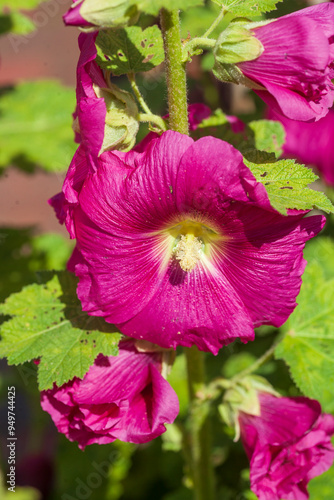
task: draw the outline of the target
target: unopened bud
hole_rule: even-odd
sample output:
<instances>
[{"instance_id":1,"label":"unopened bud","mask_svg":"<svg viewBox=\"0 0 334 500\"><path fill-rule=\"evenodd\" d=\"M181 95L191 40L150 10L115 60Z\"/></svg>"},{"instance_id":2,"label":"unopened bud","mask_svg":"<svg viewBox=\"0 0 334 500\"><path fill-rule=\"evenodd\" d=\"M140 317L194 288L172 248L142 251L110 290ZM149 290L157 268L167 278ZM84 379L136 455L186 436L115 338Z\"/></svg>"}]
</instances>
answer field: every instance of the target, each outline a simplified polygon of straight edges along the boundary
<instances>
[{"instance_id":1,"label":"unopened bud","mask_svg":"<svg viewBox=\"0 0 334 500\"><path fill-rule=\"evenodd\" d=\"M137 7L135 3L128 0L79 0L72 5L71 9L65 14L64 19L65 23L68 24L80 26L85 30L109 27L120 27L133 24L138 20L139 15Z\"/></svg>"},{"instance_id":2,"label":"unopened bud","mask_svg":"<svg viewBox=\"0 0 334 500\"><path fill-rule=\"evenodd\" d=\"M239 411L255 416L260 416L260 404L258 396L259 392L266 392L274 395L278 395L271 385L263 378L259 376L252 375L244 378L229 389L225 393L222 404L218 407L221 418L227 425L235 428L235 441L239 440L240 432L240 428L238 418Z\"/></svg>"},{"instance_id":3,"label":"unopened bud","mask_svg":"<svg viewBox=\"0 0 334 500\"><path fill-rule=\"evenodd\" d=\"M106 106L106 112L104 136L103 143L99 155L106 151L115 149L123 151L128 151L134 146L139 127L138 116L138 109L134 99L130 93L120 89L115 85L110 83L108 88L101 88L94 84L94 90L97 97L104 99Z\"/></svg>"}]
</instances>

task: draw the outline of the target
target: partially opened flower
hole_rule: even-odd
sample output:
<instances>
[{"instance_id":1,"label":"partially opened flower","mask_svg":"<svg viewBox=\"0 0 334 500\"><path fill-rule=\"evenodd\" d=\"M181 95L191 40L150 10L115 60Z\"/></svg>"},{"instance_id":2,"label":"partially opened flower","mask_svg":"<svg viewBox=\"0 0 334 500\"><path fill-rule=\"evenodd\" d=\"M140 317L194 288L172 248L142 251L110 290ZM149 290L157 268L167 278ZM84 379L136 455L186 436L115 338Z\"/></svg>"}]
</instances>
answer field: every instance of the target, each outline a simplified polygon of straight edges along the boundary
<instances>
[{"instance_id":1,"label":"partially opened flower","mask_svg":"<svg viewBox=\"0 0 334 500\"><path fill-rule=\"evenodd\" d=\"M277 397L266 392L258 393L260 405L259 415L253 415L240 411L239 420L242 441L250 462L250 478L252 491L258 496L259 500L305 500L309 498L307 487L309 481L329 469L334 461L334 449L331 443L331 438L334 434L334 416L327 414L321 414L321 407L317 401L302 397L291 398Z\"/></svg>"},{"instance_id":2,"label":"partially opened flower","mask_svg":"<svg viewBox=\"0 0 334 500\"><path fill-rule=\"evenodd\" d=\"M269 118L275 120L279 120L285 129L286 137L283 149L284 156L297 158L300 162L315 166L322 175L326 183L334 187L334 111L332 108L325 117L314 123L303 123L288 119L271 111L269 113Z\"/></svg>"},{"instance_id":3,"label":"partially opened flower","mask_svg":"<svg viewBox=\"0 0 334 500\"><path fill-rule=\"evenodd\" d=\"M116 438L126 442L143 443L151 440L165 432L165 424L174 422L179 410L178 399L173 389L161 374L163 367L163 352L155 348L149 349L145 345L143 349L132 340L125 340L120 342L118 356L107 357L100 354L82 380L76 378L60 387L55 386L52 390L42 391L41 396L41 407L50 414L59 432L65 434L69 440L78 442L80 448L84 449L87 445L95 443L101 444L112 443Z\"/></svg>"},{"instance_id":4,"label":"partially opened flower","mask_svg":"<svg viewBox=\"0 0 334 500\"><path fill-rule=\"evenodd\" d=\"M334 5L329 3L323 3L264 23L242 23L239 27L242 32L242 36L234 42L236 25L230 28L233 43L243 43L244 47L242 51L230 52L231 40L223 33L221 42L218 38L216 47L217 71L220 78L224 79L224 72L228 71L232 80L249 86L269 105L277 111L291 119L303 121L315 121L325 116L333 103L334 93L334 87L331 81L333 77L334 41ZM248 39L243 33L247 30L249 34ZM229 63L235 61L235 66Z\"/></svg>"},{"instance_id":5,"label":"partially opened flower","mask_svg":"<svg viewBox=\"0 0 334 500\"><path fill-rule=\"evenodd\" d=\"M220 347L239 337L245 342L254 338L254 327L263 324L281 325L295 308L305 263L301 255L305 242L319 232L325 220L320 215L303 219L303 214L283 216L271 208L265 189L244 164L241 154L227 143L212 137L205 137L196 142L184 135L169 131L150 142L144 152L105 152L100 158L98 171L87 176L81 186L77 179L85 178L85 158L79 150L71 170L72 187L75 179L79 188L71 191L75 199L69 216L77 238L77 250L69 265L79 278L78 293L84 310L118 325L124 334L137 338L142 338L164 347L189 346L195 344L201 349L216 353Z\"/></svg>"}]
</instances>

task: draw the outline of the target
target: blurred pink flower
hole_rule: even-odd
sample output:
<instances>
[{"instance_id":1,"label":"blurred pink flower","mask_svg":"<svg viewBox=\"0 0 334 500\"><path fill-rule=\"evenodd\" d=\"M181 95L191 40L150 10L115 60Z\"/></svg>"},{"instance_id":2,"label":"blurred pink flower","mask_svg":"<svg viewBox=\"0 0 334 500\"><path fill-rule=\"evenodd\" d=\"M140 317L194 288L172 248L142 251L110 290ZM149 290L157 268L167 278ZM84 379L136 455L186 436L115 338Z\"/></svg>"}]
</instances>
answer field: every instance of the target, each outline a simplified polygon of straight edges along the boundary
<instances>
[{"instance_id":1,"label":"blurred pink flower","mask_svg":"<svg viewBox=\"0 0 334 500\"><path fill-rule=\"evenodd\" d=\"M315 121L325 116L333 103L334 93L334 87L331 80L334 76L333 68L334 50L334 5L325 3L303 9L270 22L262 26L252 28L252 32L264 47L264 51L258 58L237 64L246 77L264 88L263 90L254 88L255 92L273 109L291 119L303 121Z\"/></svg>"},{"instance_id":2,"label":"blurred pink flower","mask_svg":"<svg viewBox=\"0 0 334 500\"><path fill-rule=\"evenodd\" d=\"M94 443L103 444L110 443L117 439L127 442L138 443L146 443L165 432L165 424L174 422L179 410L178 399L173 389L161 374L162 368L162 351L147 352L138 350L134 340L125 340L120 342L118 356L107 357L100 354L82 380L76 378L60 387L55 386L52 390L42 391L41 396L41 407L50 414L59 432L65 434L70 441L77 441L81 449L90 444Z\"/></svg>"},{"instance_id":3,"label":"blurred pink flower","mask_svg":"<svg viewBox=\"0 0 334 500\"><path fill-rule=\"evenodd\" d=\"M303 123L288 119L269 110L267 113L268 118L280 121L285 129L286 135L283 152L286 157L293 157L303 163L315 166L329 185L334 186L334 112L332 108L325 117L314 123Z\"/></svg>"},{"instance_id":4,"label":"blurred pink flower","mask_svg":"<svg viewBox=\"0 0 334 500\"><path fill-rule=\"evenodd\" d=\"M321 474L330 468L334 460L334 449L331 443L331 437L334 433L334 417L328 414L321 415L321 408L318 402L304 397L289 398L283 397L277 397L265 392L259 393L260 407L260 416L255 416L240 411L239 419L242 441L250 462L250 478L252 491L258 496L259 500L308 500L307 484L313 478Z\"/></svg>"},{"instance_id":5,"label":"blurred pink flower","mask_svg":"<svg viewBox=\"0 0 334 500\"><path fill-rule=\"evenodd\" d=\"M254 338L254 328L264 323L279 326L284 323L295 307L305 263L302 253L305 242L319 232L324 222L321 216L303 218L303 213L283 217L271 207L264 186L258 182L243 162L242 155L229 144L213 137L205 137L195 142L187 136L168 130L160 137L151 140L143 152L106 152L100 156L97 172L87 175L89 168L82 147L75 155L64 185L64 192L68 204L67 225L77 238L77 249L68 266L79 276L78 294L84 310L93 315L105 317L107 321L118 325L123 333L131 337L142 338L164 347L197 345L200 349L215 352L238 337L245 342Z\"/></svg>"}]
</instances>

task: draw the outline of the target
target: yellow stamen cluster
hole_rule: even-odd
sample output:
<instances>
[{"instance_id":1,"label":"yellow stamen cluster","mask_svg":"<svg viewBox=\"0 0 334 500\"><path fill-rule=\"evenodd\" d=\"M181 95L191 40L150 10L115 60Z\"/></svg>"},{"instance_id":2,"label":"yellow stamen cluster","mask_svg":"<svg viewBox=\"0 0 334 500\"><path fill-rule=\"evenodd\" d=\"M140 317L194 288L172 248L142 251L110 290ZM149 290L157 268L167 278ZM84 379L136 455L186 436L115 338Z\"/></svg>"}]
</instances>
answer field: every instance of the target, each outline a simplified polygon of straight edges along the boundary
<instances>
[{"instance_id":1,"label":"yellow stamen cluster","mask_svg":"<svg viewBox=\"0 0 334 500\"><path fill-rule=\"evenodd\" d=\"M196 266L202 255L202 243L200 239L192 234L187 234L185 235L181 235L180 241L179 241L174 250L175 257L179 262L181 269L187 272L192 271Z\"/></svg>"}]
</instances>

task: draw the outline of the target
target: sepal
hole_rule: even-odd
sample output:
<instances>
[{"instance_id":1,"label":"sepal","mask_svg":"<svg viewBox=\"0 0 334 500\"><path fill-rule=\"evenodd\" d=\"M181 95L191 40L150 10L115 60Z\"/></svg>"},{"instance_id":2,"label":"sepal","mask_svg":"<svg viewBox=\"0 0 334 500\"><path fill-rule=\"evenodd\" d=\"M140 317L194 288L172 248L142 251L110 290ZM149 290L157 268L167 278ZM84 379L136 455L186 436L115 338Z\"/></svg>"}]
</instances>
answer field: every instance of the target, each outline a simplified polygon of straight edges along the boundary
<instances>
[{"instance_id":1,"label":"sepal","mask_svg":"<svg viewBox=\"0 0 334 500\"><path fill-rule=\"evenodd\" d=\"M218 408L221 418L229 427L233 427L235 431L235 436L234 441L238 441L240 434L240 426L238 416L240 411L255 416L260 416L260 402L258 396L259 392L264 392L279 396L279 395L269 383L262 377L254 375L250 375L233 385L225 392L222 403Z\"/></svg>"},{"instance_id":2,"label":"sepal","mask_svg":"<svg viewBox=\"0 0 334 500\"><path fill-rule=\"evenodd\" d=\"M130 93L120 89L115 85L110 83L108 88L101 88L97 85L93 85L96 96L104 99L106 106L106 113L104 135L103 143L99 154L110 150L117 149L123 151L128 151L134 146L139 127L138 114L138 109L134 99Z\"/></svg>"},{"instance_id":3,"label":"sepal","mask_svg":"<svg viewBox=\"0 0 334 500\"><path fill-rule=\"evenodd\" d=\"M263 53L264 48L260 40L257 39L254 34L249 28L248 21L247 19L238 19L238 21L231 23L220 35L217 40L214 50L215 59L218 63L227 64L234 64L253 60L259 57Z\"/></svg>"}]
</instances>

